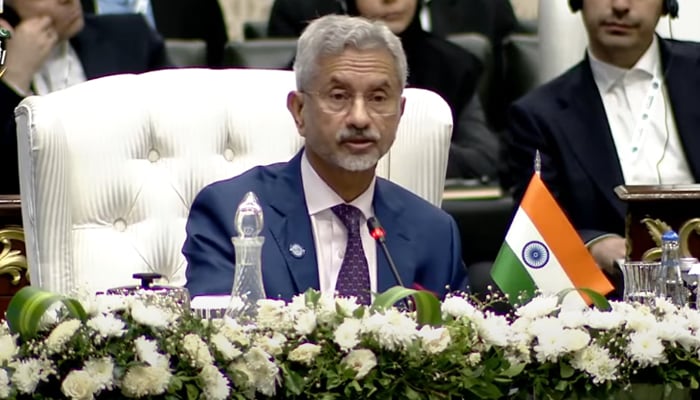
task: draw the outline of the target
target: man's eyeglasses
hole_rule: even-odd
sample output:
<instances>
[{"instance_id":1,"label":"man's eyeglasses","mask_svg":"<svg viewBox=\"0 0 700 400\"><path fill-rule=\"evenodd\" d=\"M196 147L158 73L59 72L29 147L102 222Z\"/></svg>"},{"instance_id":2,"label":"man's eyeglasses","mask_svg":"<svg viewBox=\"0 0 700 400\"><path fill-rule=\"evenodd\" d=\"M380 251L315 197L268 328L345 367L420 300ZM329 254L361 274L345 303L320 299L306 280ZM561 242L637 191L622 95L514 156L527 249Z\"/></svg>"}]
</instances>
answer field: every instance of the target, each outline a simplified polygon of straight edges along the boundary
<instances>
[{"instance_id":1,"label":"man's eyeglasses","mask_svg":"<svg viewBox=\"0 0 700 400\"><path fill-rule=\"evenodd\" d=\"M325 112L332 114L347 114L356 103L356 96L347 91L341 90L333 90L328 92L306 91L301 91L302 93L314 96L318 99L321 109ZM364 96L363 100L365 108L370 115L383 116L391 116L397 114L399 110L399 98L382 92L375 92Z\"/></svg>"}]
</instances>

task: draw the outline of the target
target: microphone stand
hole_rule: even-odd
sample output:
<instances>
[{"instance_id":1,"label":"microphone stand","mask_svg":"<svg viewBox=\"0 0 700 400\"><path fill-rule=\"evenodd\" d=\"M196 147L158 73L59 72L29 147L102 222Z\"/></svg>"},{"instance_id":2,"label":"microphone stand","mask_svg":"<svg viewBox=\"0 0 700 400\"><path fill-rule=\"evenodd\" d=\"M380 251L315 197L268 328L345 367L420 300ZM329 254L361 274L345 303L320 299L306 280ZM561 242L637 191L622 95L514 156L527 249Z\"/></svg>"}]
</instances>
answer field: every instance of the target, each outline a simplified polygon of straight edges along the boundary
<instances>
[{"instance_id":1,"label":"microphone stand","mask_svg":"<svg viewBox=\"0 0 700 400\"><path fill-rule=\"evenodd\" d=\"M379 244L387 260L392 273L399 286L406 288L398 272L398 270L390 253L386 244L385 232L379 221L376 217L372 217L367 220L367 226L371 235ZM412 307L408 300L404 297L403 301L406 311L410 311Z\"/></svg>"}]
</instances>

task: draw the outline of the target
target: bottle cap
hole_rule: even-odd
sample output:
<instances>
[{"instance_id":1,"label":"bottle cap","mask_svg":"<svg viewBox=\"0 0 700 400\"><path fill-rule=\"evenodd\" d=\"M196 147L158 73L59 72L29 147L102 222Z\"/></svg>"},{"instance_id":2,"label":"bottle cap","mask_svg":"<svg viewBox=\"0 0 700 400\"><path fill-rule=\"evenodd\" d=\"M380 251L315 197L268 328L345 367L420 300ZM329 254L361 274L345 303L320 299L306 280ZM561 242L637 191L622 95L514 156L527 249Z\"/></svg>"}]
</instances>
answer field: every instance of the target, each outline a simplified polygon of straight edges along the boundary
<instances>
[{"instance_id":1,"label":"bottle cap","mask_svg":"<svg viewBox=\"0 0 700 400\"><path fill-rule=\"evenodd\" d=\"M679 238L676 232L672 230L667 230L662 236L662 240L665 241L677 241L680 239Z\"/></svg>"}]
</instances>

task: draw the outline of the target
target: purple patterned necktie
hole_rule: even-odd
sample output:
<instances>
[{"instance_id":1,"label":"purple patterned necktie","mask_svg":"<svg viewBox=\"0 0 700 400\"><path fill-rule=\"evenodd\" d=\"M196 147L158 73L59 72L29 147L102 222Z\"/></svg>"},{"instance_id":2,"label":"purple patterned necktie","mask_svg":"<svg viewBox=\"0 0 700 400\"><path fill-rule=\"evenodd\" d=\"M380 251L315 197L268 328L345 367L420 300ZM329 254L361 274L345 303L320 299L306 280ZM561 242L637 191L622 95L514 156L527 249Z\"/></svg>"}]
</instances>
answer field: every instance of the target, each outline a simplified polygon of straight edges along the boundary
<instances>
[{"instance_id":1,"label":"purple patterned necktie","mask_svg":"<svg viewBox=\"0 0 700 400\"><path fill-rule=\"evenodd\" d=\"M356 296L360 304L370 305L370 284L368 263L362 245L360 230L360 219L362 215L361 211L356 207L346 204L340 204L330 208L346 227L347 231L347 243L345 253L336 284L336 290L340 296Z\"/></svg>"}]
</instances>

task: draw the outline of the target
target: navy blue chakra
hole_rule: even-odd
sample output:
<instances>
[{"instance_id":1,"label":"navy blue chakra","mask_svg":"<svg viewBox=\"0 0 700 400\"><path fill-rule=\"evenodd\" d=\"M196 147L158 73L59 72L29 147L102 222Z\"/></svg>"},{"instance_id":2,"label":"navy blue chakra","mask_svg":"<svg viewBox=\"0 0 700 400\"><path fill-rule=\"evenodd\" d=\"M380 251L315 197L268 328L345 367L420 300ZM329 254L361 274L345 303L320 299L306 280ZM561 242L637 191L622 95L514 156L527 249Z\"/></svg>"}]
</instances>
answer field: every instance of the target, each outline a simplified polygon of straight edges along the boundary
<instances>
[{"instance_id":1,"label":"navy blue chakra","mask_svg":"<svg viewBox=\"0 0 700 400\"><path fill-rule=\"evenodd\" d=\"M550 255L548 248L540 241L530 241L523 247L522 254L522 258L528 267L538 269L544 267L548 263Z\"/></svg>"}]
</instances>

